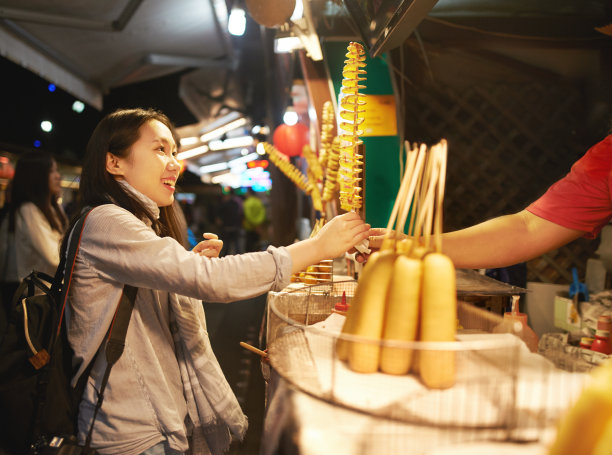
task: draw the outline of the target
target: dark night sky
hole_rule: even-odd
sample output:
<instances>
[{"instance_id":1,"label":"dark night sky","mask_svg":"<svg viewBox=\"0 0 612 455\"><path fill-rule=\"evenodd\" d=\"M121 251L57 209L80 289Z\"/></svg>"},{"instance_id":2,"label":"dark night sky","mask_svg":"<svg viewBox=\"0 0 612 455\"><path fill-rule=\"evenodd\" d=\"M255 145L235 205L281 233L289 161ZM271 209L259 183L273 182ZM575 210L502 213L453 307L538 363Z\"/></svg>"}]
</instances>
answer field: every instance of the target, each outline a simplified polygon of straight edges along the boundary
<instances>
[{"instance_id":1,"label":"dark night sky","mask_svg":"<svg viewBox=\"0 0 612 455\"><path fill-rule=\"evenodd\" d=\"M41 140L41 148L51 152L59 159L78 164L83 154L88 139L95 126L102 116L120 107L151 107L159 109L166 113L177 126L188 124L196 121L178 97L178 84L180 73L153 80L114 89L104 97L104 110L100 111L86 104L85 110L80 114L73 112L72 105L76 98L58 87L54 93L48 90L49 82L30 71L0 56L1 93L0 114L0 150L19 153L34 148L34 140ZM40 123L44 120L51 120L54 125L52 132L46 133L41 130Z\"/></svg>"}]
</instances>

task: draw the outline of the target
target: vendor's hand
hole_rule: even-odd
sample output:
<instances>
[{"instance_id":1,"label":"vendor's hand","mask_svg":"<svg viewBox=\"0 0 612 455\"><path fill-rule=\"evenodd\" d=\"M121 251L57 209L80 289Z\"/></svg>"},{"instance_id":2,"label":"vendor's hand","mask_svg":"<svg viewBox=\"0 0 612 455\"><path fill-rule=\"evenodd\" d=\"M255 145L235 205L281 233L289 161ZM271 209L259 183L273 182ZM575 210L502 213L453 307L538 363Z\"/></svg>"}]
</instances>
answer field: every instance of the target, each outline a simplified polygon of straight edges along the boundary
<instances>
[{"instance_id":1,"label":"vendor's hand","mask_svg":"<svg viewBox=\"0 0 612 455\"><path fill-rule=\"evenodd\" d=\"M204 233L203 236L206 240L200 242L191 250L194 252L202 256L211 257L218 257L223 246L223 241L218 239L218 235L211 233Z\"/></svg>"},{"instance_id":2,"label":"vendor's hand","mask_svg":"<svg viewBox=\"0 0 612 455\"><path fill-rule=\"evenodd\" d=\"M368 248L372 251L369 253L364 253L358 252L355 248L351 248L348 252L351 253L355 253L355 260L359 263L365 263L371 254L379 250L382 244L384 237L387 232L387 228L371 228L368 233L368 237L369 243Z\"/></svg>"},{"instance_id":3,"label":"vendor's hand","mask_svg":"<svg viewBox=\"0 0 612 455\"><path fill-rule=\"evenodd\" d=\"M367 238L370 230L370 225L363 222L359 215L355 212L349 212L335 217L324 225L314 238L320 245L321 250L325 252L325 257L334 258L344 254L347 251Z\"/></svg>"}]
</instances>

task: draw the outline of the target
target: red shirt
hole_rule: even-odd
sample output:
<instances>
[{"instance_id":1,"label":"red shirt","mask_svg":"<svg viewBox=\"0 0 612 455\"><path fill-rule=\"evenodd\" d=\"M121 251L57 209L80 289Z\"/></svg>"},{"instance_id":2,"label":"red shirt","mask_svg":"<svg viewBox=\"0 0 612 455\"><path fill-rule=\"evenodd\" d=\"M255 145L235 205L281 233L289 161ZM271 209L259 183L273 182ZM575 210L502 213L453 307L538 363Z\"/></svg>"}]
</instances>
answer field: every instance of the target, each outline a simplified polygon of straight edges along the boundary
<instances>
[{"instance_id":1,"label":"red shirt","mask_svg":"<svg viewBox=\"0 0 612 455\"><path fill-rule=\"evenodd\" d=\"M563 178L552 185L544 195L527 207L528 211L542 218L567 228L586 231L585 238L595 238L612 217L612 134L589 149L586 154L573 165L569 173Z\"/></svg>"}]
</instances>

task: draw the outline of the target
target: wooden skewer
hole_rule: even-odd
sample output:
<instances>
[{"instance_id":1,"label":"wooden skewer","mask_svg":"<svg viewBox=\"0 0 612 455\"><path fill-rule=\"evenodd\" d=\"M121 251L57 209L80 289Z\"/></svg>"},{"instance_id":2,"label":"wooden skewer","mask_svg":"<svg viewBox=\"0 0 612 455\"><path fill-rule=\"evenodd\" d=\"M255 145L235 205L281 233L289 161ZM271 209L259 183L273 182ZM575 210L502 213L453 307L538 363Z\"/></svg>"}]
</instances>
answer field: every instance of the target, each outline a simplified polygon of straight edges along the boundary
<instances>
[{"instance_id":1,"label":"wooden skewer","mask_svg":"<svg viewBox=\"0 0 612 455\"><path fill-rule=\"evenodd\" d=\"M422 169L424 165L426 157L426 149L422 146L418 153L418 157L412 172L411 180L407 192L403 196L401 211L401 213L397 222L397 230L398 234L403 233L406 220L413 201L417 185L420 183L420 177L422 174Z\"/></svg>"},{"instance_id":2,"label":"wooden skewer","mask_svg":"<svg viewBox=\"0 0 612 455\"><path fill-rule=\"evenodd\" d=\"M268 353L257 348L249 344L244 342L240 342L240 346L252 352L261 356L262 357L267 357Z\"/></svg>"},{"instance_id":3,"label":"wooden skewer","mask_svg":"<svg viewBox=\"0 0 612 455\"><path fill-rule=\"evenodd\" d=\"M447 161L447 144L446 140L442 139L439 145L439 176L437 202L434 229L435 248L438 253L442 253L442 231L443 225L442 221L443 211L443 203L445 188L446 169Z\"/></svg>"}]
</instances>

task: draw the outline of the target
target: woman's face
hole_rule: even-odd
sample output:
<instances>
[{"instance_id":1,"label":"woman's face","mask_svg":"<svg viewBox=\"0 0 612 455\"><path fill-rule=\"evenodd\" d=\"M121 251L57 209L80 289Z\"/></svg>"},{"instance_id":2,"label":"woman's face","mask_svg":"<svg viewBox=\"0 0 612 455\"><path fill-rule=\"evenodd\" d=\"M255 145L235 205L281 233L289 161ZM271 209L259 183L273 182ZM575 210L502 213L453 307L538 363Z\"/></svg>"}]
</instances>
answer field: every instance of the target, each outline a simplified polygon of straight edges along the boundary
<instances>
[{"instance_id":1,"label":"woman's face","mask_svg":"<svg viewBox=\"0 0 612 455\"><path fill-rule=\"evenodd\" d=\"M128 156L124 158L115 157L115 171L109 169L109 160L107 156L107 169L117 178L123 179L134 188L151 199L160 207L172 205L174 198L175 184L179 174L180 166L176 158L176 146L171 132L167 126L157 120L151 120L142 125L139 131L140 137L132 146Z\"/></svg>"},{"instance_id":2,"label":"woman's face","mask_svg":"<svg viewBox=\"0 0 612 455\"><path fill-rule=\"evenodd\" d=\"M61 192L61 176L58 170L57 163L53 160L49 175L49 187L50 193L54 196L60 196Z\"/></svg>"}]
</instances>

